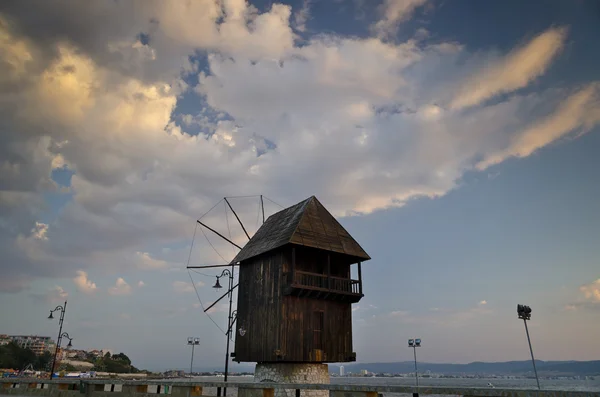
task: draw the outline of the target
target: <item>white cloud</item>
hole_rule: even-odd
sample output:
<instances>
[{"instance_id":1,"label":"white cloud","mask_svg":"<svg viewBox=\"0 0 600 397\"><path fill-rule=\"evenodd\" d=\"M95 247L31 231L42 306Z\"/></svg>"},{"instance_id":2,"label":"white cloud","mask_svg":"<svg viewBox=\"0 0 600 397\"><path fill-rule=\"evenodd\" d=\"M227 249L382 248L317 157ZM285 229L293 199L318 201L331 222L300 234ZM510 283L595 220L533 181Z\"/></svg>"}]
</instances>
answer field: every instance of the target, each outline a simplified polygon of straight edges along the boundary
<instances>
[{"instance_id":1,"label":"white cloud","mask_svg":"<svg viewBox=\"0 0 600 397\"><path fill-rule=\"evenodd\" d=\"M45 294L41 294L33 293L29 295L34 299L45 302L52 303L61 303L65 301L68 297L68 292L64 290L61 286L55 286L49 289Z\"/></svg>"},{"instance_id":2,"label":"white cloud","mask_svg":"<svg viewBox=\"0 0 600 397\"><path fill-rule=\"evenodd\" d=\"M375 30L380 37L385 37L392 36L395 34L399 24L409 19L417 8L424 5L427 0L385 0L381 7L382 19L377 22L374 26Z\"/></svg>"},{"instance_id":3,"label":"white cloud","mask_svg":"<svg viewBox=\"0 0 600 397\"><path fill-rule=\"evenodd\" d=\"M488 305L487 304L488 302L486 300L482 300L477 304L480 306Z\"/></svg>"},{"instance_id":4,"label":"white cloud","mask_svg":"<svg viewBox=\"0 0 600 397\"><path fill-rule=\"evenodd\" d=\"M116 281L115 285L114 286L109 288L108 293L115 296L120 295L127 295L131 294L132 290L131 286L122 278L120 276Z\"/></svg>"},{"instance_id":5,"label":"white cloud","mask_svg":"<svg viewBox=\"0 0 600 397\"><path fill-rule=\"evenodd\" d=\"M492 165L500 163L509 157L526 157L543 147L567 135L575 130L581 134L587 132L600 122L600 83L596 82L586 86L566 98L554 112L541 119L534 122L513 139L508 142L506 148L495 152L477 164L477 169L484 169Z\"/></svg>"},{"instance_id":6,"label":"white cloud","mask_svg":"<svg viewBox=\"0 0 600 397\"><path fill-rule=\"evenodd\" d=\"M534 38L524 46L514 49L511 53L500 59L494 59L477 73L469 77L451 103L451 107L455 109L476 105L499 94L510 92L526 86L536 78L542 75L562 48L567 34L567 28L551 28Z\"/></svg>"},{"instance_id":7,"label":"white cloud","mask_svg":"<svg viewBox=\"0 0 600 397\"><path fill-rule=\"evenodd\" d=\"M172 286L175 292L180 293L192 293L195 291L194 286L191 282L181 281L176 281L172 283ZM203 282L200 281L195 283L197 287L201 287L205 285Z\"/></svg>"},{"instance_id":8,"label":"white cloud","mask_svg":"<svg viewBox=\"0 0 600 397\"><path fill-rule=\"evenodd\" d=\"M31 232L32 233L32 237L38 240L47 240L48 238L47 239L48 224L40 223L41 222L36 222L35 227Z\"/></svg>"},{"instance_id":9,"label":"white cloud","mask_svg":"<svg viewBox=\"0 0 600 397\"><path fill-rule=\"evenodd\" d=\"M139 286L137 287L141 287L140 288L145 286L145 283L144 282L140 280L137 285Z\"/></svg>"},{"instance_id":10,"label":"white cloud","mask_svg":"<svg viewBox=\"0 0 600 397\"><path fill-rule=\"evenodd\" d=\"M150 254L146 252L141 252L137 251L136 254L136 259L139 267L143 269L149 270L154 269L165 269L169 264L165 261L152 258Z\"/></svg>"},{"instance_id":11,"label":"white cloud","mask_svg":"<svg viewBox=\"0 0 600 397\"><path fill-rule=\"evenodd\" d=\"M163 249L189 243L196 217L231 191L260 192L289 205L314 193L337 215L351 215L400 206L417 197L438 197L452 190L466 170L483 169L513 156L522 158L564 137L590 130L599 123L598 83L590 83L577 91L568 88L540 90L534 93L515 93L546 71L565 40L566 31L553 28L505 55L485 51L472 55L459 42L424 46L412 40L401 43L386 42L377 37L359 38L325 34L309 37L300 45L294 45L290 6L275 4L264 13L243 2L203 2L150 3L136 13L123 4L97 3L84 7L72 2L68 12L53 11L49 26L0 24L0 54L11 61L0 64L0 80L13 90L0 92L0 159L1 178L0 207L11 230L0 229L0 247L8 257L3 263L20 264L4 268L0 289L14 291L24 288L34 275L44 277L63 276L81 268L82 263L116 275L125 266L147 269L169 269L188 255L185 249L170 251ZM69 189L72 199L49 225L36 223L43 210L44 193L59 189L50 177L52 169L60 165L74 172ZM393 28L424 2L387 2L389 10L380 26ZM480 59L498 61L494 65L514 66L515 75L502 74L503 87L488 84L478 88L477 82L492 69ZM198 73L199 85L187 88L178 73L194 73L200 62L190 66L188 56L197 48L208 54L206 68ZM192 262L219 263L232 259L235 249L219 247L219 255L209 247L193 253ZM198 108L188 117L173 114L183 91L199 93ZM80 289L90 292L96 289L84 271L74 280ZM256 220L256 206L240 210L242 218ZM143 45L136 36L145 31L151 40ZM242 231L232 231L234 241L245 242ZM510 94L494 103L484 102L500 93ZM78 24L64 16L78 14ZM460 73L475 78L463 80L455 78ZM200 135L190 135L191 128L201 128ZM48 56L49 41L57 51ZM215 214L209 221L223 221Z\"/></svg>"},{"instance_id":12,"label":"white cloud","mask_svg":"<svg viewBox=\"0 0 600 397\"><path fill-rule=\"evenodd\" d=\"M77 276L73 280L79 291L86 293L91 293L95 292L97 288L95 283L88 279L88 274L82 270L77 270Z\"/></svg>"},{"instance_id":13,"label":"white cloud","mask_svg":"<svg viewBox=\"0 0 600 397\"><path fill-rule=\"evenodd\" d=\"M61 287L59 286L55 286L51 291L56 298L62 300L67 298L68 297L68 293Z\"/></svg>"},{"instance_id":14,"label":"white cloud","mask_svg":"<svg viewBox=\"0 0 600 397\"><path fill-rule=\"evenodd\" d=\"M592 282L581 286L579 289L587 300L593 302L600 302L600 278Z\"/></svg>"},{"instance_id":15,"label":"white cloud","mask_svg":"<svg viewBox=\"0 0 600 397\"><path fill-rule=\"evenodd\" d=\"M390 316L395 317L402 317L406 316L411 313L408 311L400 310L398 311L394 311L390 312Z\"/></svg>"},{"instance_id":16,"label":"white cloud","mask_svg":"<svg viewBox=\"0 0 600 397\"><path fill-rule=\"evenodd\" d=\"M304 0L300 9L294 13L294 21L295 29L300 32L306 32L306 23L310 16L310 0Z\"/></svg>"}]
</instances>

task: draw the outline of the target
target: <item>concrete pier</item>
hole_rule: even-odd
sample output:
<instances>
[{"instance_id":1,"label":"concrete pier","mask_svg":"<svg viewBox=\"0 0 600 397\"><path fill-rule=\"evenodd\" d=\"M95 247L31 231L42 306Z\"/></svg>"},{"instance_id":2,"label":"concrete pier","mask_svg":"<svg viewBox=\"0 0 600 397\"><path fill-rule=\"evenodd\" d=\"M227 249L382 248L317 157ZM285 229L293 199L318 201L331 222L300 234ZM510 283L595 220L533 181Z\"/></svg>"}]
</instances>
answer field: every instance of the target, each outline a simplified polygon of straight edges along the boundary
<instances>
[{"instance_id":1,"label":"concrete pier","mask_svg":"<svg viewBox=\"0 0 600 397\"><path fill-rule=\"evenodd\" d=\"M10 379L0 379L0 395L51 397L126 397L151 397L160 394L168 394L174 397L193 397L221 395L225 382L200 382L180 380L155 380L133 381L110 379L60 379L56 380L28 379ZM411 394L417 392L422 395L488 397L600 397L600 391L584 391L517 389L450 387L433 387L391 386L324 384L300 384L261 382L244 383L240 382L226 382L228 395L243 397L274 397L277 390L293 390L291 397L299 396L308 391L319 391L328 393L332 397L385 397L391 394Z\"/></svg>"},{"instance_id":2,"label":"concrete pier","mask_svg":"<svg viewBox=\"0 0 600 397\"><path fill-rule=\"evenodd\" d=\"M289 383L294 384L330 384L330 377L327 364L299 363L257 363L255 371L255 382ZM274 391L274 397L329 397L329 390L301 390L300 396L296 396L295 389L279 389Z\"/></svg>"}]
</instances>

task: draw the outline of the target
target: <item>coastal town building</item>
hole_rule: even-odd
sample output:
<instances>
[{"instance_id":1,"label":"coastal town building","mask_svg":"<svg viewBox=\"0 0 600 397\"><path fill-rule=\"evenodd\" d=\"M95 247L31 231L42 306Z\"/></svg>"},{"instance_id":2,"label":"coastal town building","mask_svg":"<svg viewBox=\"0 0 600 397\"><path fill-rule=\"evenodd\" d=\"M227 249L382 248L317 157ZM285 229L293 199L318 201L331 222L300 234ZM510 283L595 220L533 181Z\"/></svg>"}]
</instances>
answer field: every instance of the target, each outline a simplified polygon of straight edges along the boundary
<instances>
[{"instance_id":1,"label":"coastal town building","mask_svg":"<svg viewBox=\"0 0 600 397\"><path fill-rule=\"evenodd\" d=\"M14 335L0 334L0 346L6 345L13 342L20 346L20 347L32 350L37 356L47 352L54 354L56 347L56 343L51 337L34 335ZM103 350L96 350L96 349L88 351L80 349L76 350L64 348L60 348L57 354L57 360L91 360L103 357L104 353Z\"/></svg>"},{"instance_id":2,"label":"coastal town building","mask_svg":"<svg viewBox=\"0 0 600 397\"><path fill-rule=\"evenodd\" d=\"M52 338L47 336L29 335L4 335L0 335L0 346L5 345L11 342L17 343L20 347L25 348L32 350L35 354L40 355L47 351L53 353L56 346Z\"/></svg>"}]
</instances>

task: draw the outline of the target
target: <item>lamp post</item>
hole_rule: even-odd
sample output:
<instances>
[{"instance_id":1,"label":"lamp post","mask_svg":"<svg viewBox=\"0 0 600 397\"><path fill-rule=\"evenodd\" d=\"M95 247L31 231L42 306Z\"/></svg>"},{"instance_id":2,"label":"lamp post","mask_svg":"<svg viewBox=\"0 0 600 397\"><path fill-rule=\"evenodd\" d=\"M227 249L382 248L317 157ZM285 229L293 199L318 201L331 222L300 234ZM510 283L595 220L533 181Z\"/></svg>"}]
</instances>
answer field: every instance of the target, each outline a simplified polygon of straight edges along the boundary
<instances>
[{"instance_id":1,"label":"lamp post","mask_svg":"<svg viewBox=\"0 0 600 397\"><path fill-rule=\"evenodd\" d=\"M418 389L419 385L418 380L418 375L417 362L416 349L417 347L421 347L421 340L422 339L419 338L415 339L409 339L408 342L408 347L413 348L414 355L415 373L416 384L417 392L413 393L413 397L418 397Z\"/></svg>"},{"instance_id":2,"label":"lamp post","mask_svg":"<svg viewBox=\"0 0 600 397\"><path fill-rule=\"evenodd\" d=\"M225 365L224 382L227 382L228 376L229 351L230 343L230 333L232 326L232 305L233 289L234 275L233 274L234 268L232 264L231 271L228 269L224 269L220 276L216 276L216 280L215 284L212 288L218 289L223 288L218 280L226 275L229 277L229 284L228 289L229 299L228 322L227 330L226 335L227 338L226 345ZM227 387L223 387L223 395L226 396Z\"/></svg>"},{"instance_id":3,"label":"lamp post","mask_svg":"<svg viewBox=\"0 0 600 397\"><path fill-rule=\"evenodd\" d=\"M541 389L537 372L534 356L530 339L530 336L528 331L527 320L530 320L532 311L530 307L525 305L517 304L517 310L518 318L523 320L524 322L527 337L530 351L534 370L535 375L538 389L539 390Z\"/></svg>"},{"instance_id":4,"label":"lamp post","mask_svg":"<svg viewBox=\"0 0 600 397\"><path fill-rule=\"evenodd\" d=\"M56 347L52 363L50 370L50 379L52 379L56 362L58 352L60 348L63 335L69 339L69 343L67 347L72 347L71 339L67 333L62 333L62 329L65 315L66 311L67 302L66 300L63 306L57 306L54 310L50 310L50 315L49 313L48 319L53 319L53 313L60 310L59 326L59 330Z\"/></svg>"},{"instance_id":5,"label":"lamp post","mask_svg":"<svg viewBox=\"0 0 600 397\"><path fill-rule=\"evenodd\" d=\"M195 345L199 345L200 339L197 337L188 337L187 342L187 344L192 346L191 360L190 367L190 377L192 374L193 365L194 351Z\"/></svg>"}]
</instances>

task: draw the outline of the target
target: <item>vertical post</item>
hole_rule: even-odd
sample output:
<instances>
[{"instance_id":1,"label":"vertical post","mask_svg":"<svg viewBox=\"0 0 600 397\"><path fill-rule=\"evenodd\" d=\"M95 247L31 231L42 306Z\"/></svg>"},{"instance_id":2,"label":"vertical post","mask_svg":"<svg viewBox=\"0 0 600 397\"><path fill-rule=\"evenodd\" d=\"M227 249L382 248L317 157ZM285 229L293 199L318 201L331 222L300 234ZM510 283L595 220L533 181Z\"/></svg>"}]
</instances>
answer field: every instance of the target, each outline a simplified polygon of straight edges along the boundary
<instances>
[{"instance_id":1,"label":"vertical post","mask_svg":"<svg viewBox=\"0 0 600 397\"><path fill-rule=\"evenodd\" d=\"M419 391L418 376L417 362L416 353L416 345L417 344L413 345L414 356L415 370L416 388L416 392L413 393L413 397L419 397L419 394L418 389Z\"/></svg>"},{"instance_id":2,"label":"vertical post","mask_svg":"<svg viewBox=\"0 0 600 397\"><path fill-rule=\"evenodd\" d=\"M292 247L292 253L290 275L290 285L294 283L295 279L295 270L296 264L295 247Z\"/></svg>"},{"instance_id":3,"label":"vertical post","mask_svg":"<svg viewBox=\"0 0 600 397\"><path fill-rule=\"evenodd\" d=\"M528 329L527 322L524 318L523 322L524 321L527 337L530 351L533 365L534 371L536 378L536 379L538 390L542 390L541 389L538 376L533 352L529 334Z\"/></svg>"},{"instance_id":4,"label":"vertical post","mask_svg":"<svg viewBox=\"0 0 600 397\"><path fill-rule=\"evenodd\" d=\"M53 359L52 365L50 369L50 379L52 379L56 362L57 356L60 346L62 331L63 322L65 314L67 302L66 300L61 311L61 315L59 321L59 330L55 352Z\"/></svg>"},{"instance_id":5,"label":"vertical post","mask_svg":"<svg viewBox=\"0 0 600 397\"><path fill-rule=\"evenodd\" d=\"M193 365L194 349L195 347L194 340L192 340L192 351L191 355L190 372L190 376L191 376L193 369Z\"/></svg>"},{"instance_id":6,"label":"vertical post","mask_svg":"<svg viewBox=\"0 0 600 397\"><path fill-rule=\"evenodd\" d=\"M263 225L265 221L264 208L264 204L263 197L264 196L260 195L260 199L262 212L262 215Z\"/></svg>"},{"instance_id":7,"label":"vertical post","mask_svg":"<svg viewBox=\"0 0 600 397\"><path fill-rule=\"evenodd\" d=\"M331 289L331 266L330 255L328 252L327 257L327 287L330 291Z\"/></svg>"},{"instance_id":8,"label":"vertical post","mask_svg":"<svg viewBox=\"0 0 600 397\"><path fill-rule=\"evenodd\" d=\"M358 268L359 286L359 293L361 294L363 293L362 282L361 262L358 262Z\"/></svg>"},{"instance_id":9,"label":"vertical post","mask_svg":"<svg viewBox=\"0 0 600 397\"><path fill-rule=\"evenodd\" d=\"M226 347L225 370L224 378L224 382L227 382L228 376L229 351L230 343L231 332L232 318L232 301L233 293L234 271L234 266L232 263L230 274L229 281L230 279L229 286L229 301L228 330L226 334L227 340ZM226 396L227 389L226 386L223 389L223 396Z\"/></svg>"}]
</instances>

